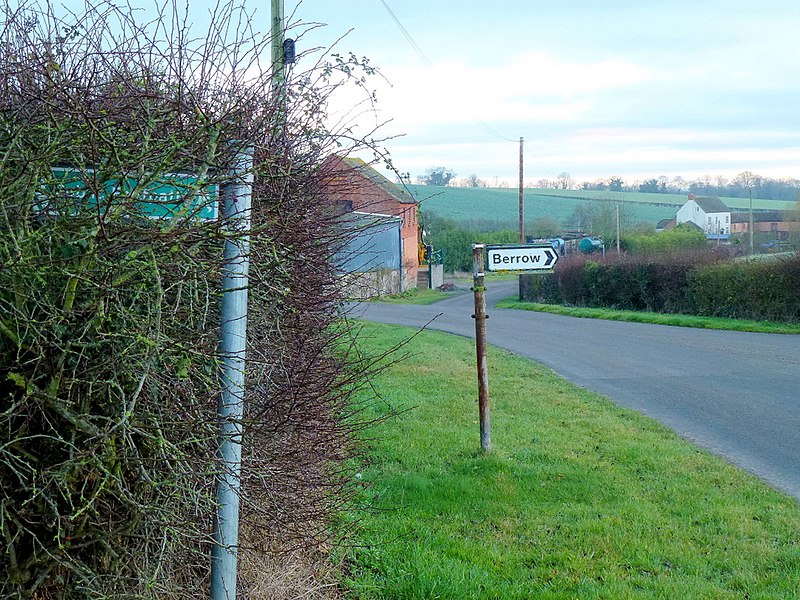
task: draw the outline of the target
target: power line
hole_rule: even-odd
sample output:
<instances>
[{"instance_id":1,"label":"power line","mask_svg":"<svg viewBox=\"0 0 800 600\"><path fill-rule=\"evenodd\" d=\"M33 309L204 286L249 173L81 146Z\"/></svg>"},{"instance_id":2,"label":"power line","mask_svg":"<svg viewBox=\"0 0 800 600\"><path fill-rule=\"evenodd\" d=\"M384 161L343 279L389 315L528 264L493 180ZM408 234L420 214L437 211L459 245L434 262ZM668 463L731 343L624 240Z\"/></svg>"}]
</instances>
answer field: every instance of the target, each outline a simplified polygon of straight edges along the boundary
<instances>
[{"instance_id":1,"label":"power line","mask_svg":"<svg viewBox=\"0 0 800 600\"><path fill-rule=\"evenodd\" d=\"M410 33L391 9L385 0L381 0L381 2L388 13L395 23L398 28L421 60L429 69L433 69L433 64L429 59ZM517 140L511 139L505 136L487 123L481 120L475 120L475 122L491 134L504 141L517 143Z\"/></svg>"},{"instance_id":2,"label":"power line","mask_svg":"<svg viewBox=\"0 0 800 600\"><path fill-rule=\"evenodd\" d=\"M425 65L430 68L433 66L431 61L427 57L423 51L389 6L385 0L381 0L381 2L401 32L415 51Z\"/></svg>"},{"instance_id":3,"label":"power line","mask_svg":"<svg viewBox=\"0 0 800 600\"><path fill-rule=\"evenodd\" d=\"M517 140L512 139L505 136L498 131L487 123L481 120L477 120L476 123L483 127L485 130L503 140L508 142L517 143Z\"/></svg>"}]
</instances>

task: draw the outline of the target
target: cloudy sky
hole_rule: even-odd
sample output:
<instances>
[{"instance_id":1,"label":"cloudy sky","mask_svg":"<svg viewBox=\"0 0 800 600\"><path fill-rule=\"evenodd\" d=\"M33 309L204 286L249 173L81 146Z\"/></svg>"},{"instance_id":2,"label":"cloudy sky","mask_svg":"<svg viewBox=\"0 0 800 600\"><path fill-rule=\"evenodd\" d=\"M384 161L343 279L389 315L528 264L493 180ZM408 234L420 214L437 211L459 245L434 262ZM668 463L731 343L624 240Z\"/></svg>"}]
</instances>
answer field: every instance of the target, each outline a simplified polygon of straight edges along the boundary
<instances>
[{"instance_id":1,"label":"cloudy sky","mask_svg":"<svg viewBox=\"0 0 800 600\"><path fill-rule=\"evenodd\" d=\"M337 43L336 50L368 57L389 82L373 81L378 97L377 112L359 112L356 118L365 129L387 121L383 133L396 138L385 143L398 169L417 175L432 166L446 166L464 177L474 173L487 180L515 178L518 168L518 139L525 138L525 179L534 181L567 172L579 181L618 175L630 180L661 176L730 176L747 169L766 176L800 178L800 3L796 0L561 0L557 2L538 0L384 0L414 42L408 40L381 0L286 0L286 12L293 22L326 24L301 36L297 51Z\"/></svg>"}]
</instances>

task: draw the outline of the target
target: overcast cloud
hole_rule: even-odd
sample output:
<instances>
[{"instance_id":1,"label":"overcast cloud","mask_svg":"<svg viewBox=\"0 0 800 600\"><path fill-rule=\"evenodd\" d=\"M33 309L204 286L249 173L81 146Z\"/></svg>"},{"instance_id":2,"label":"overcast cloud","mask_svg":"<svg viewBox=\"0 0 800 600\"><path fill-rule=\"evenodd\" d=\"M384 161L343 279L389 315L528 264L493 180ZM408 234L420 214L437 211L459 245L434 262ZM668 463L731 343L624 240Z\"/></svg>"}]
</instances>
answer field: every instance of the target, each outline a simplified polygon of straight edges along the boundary
<instances>
[{"instance_id":1,"label":"overcast cloud","mask_svg":"<svg viewBox=\"0 0 800 600\"><path fill-rule=\"evenodd\" d=\"M772 177L800 178L800 1L671 1L563 1L385 0L430 62L427 66L393 21L380 0L353 0L343 3L326 0L304 0L296 7L287 0L286 10L298 20L328 24L303 39L302 43L327 44L353 28L338 49L369 57L392 84L378 86L378 113L359 115L366 127L391 119L385 133L404 136L387 143L398 169L417 175L432 165L444 165L464 176L474 173L487 179L516 177L519 137L525 137L526 180L553 178L565 170L581 181L618 174L631 179L659 176L733 175L747 169Z\"/></svg>"}]
</instances>

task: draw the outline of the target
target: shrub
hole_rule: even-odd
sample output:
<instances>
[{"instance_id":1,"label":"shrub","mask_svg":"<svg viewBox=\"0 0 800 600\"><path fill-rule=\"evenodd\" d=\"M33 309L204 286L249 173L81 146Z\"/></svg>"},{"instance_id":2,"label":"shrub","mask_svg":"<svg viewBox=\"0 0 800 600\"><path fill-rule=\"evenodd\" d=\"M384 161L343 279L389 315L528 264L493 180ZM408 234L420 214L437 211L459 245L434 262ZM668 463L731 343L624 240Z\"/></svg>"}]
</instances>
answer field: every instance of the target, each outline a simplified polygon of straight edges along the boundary
<instances>
[{"instance_id":1,"label":"shrub","mask_svg":"<svg viewBox=\"0 0 800 600\"><path fill-rule=\"evenodd\" d=\"M631 254L654 254L677 253L695 250L701 251L707 248L707 241L703 232L694 227L684 224L680 224L672 229L660 232L653 231L645 233L626 233L621 240L621 244L626 251Z\"/></svg>"},{"instance_id":2,"label":"shrub","mask_svg":"<svg viewBox=\"0 0 800 600\"><path fill-rule=\"evenodd\" d=\"M298 75L296 104L276 105L267 69L256 69L256 56L269 54L269 40L251 40L247 15L223 4L198 47L170 46L191 39L179 14L144 26L136 16L101 2L69 23L56 20L51 10L14 12L7 3L0 56L0 407L0 524L4 543L0 555L0 598L197 598L208 584L215 481L226 467L217 458L216 410L220 385L218 341L223 240L244 241L218 220L198 221L189 210L158 220L141 215L142 203L155 204L146 186L180 172L194 173L205 185L223 184L236 156L246 147L254 149L249 328L241 500L243 517L262 534L257 547L281 552L313 541L352 486L345 461L355 452L350 434L354 408L347 400L365 370L338 347L351 337L337 328L339 299L330 254L336 240L315 168L337 142L320 128L320 96L303 86L311 74ZM207 207L202 185L187 184L176 194ZM77 188L60 185L52 166L70 164ZM338 69L335 65L320 75L322 84ZM346 74L357 66L340 64Z\"/></svg>"},{"instance_id":3,"label":"shrub","mask_svg":"<svg viewBox=\"0 0 800 600\"><path fill-rule=\"evenodd\" d=\"M449 272L471 272L473 268L472 249L473 243L478 242L494 244L519 243L519 233L511 230L503 230L482 233L477 231L459 228L454 223L440 222L445 227L429 235L435 250L443 250L444 256L444 271Z\"/></svg>"},{"instance_id":4,"label":"shrub","mask_svg":"<svg viewBox=\"0 0 800 600\"><path fill-rule=\"evenodd\" d=\"M796 291L800 289L800 257L767 262L735 262L699 267L691 274L690 293L695 314L736 318L793 322L800 320L800 297Z\"/></svg>"},{"instance_id":5,"label":"shrub","mask_svg":"<svg viewBox=\"0 0 800 600\"><path fill-rule=\"evenodd\" d=\"M796 292L800 287L800 257L768 262L733 262L720 252L701 252L616 258L612 256L601 259L574 257L560 261L554 273L543 276L523 287L523 296L525 300L571 305L751 319L793 322L800 319L800 298Z\"/></svg>"}]
</instances>

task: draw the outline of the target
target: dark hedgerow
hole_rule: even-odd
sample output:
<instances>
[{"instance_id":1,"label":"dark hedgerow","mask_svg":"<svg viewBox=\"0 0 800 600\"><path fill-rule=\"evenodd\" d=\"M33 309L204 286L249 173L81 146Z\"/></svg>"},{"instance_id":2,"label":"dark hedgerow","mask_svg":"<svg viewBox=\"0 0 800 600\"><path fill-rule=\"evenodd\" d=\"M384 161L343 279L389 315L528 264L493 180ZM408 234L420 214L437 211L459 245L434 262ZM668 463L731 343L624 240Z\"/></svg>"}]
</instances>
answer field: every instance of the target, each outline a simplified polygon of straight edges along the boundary
<instances>
[{"instance_id":1,"label":"dark hedgerow","mask_svg":"<svg viewBox=\"0 0 800 600\"><path fill-rule=\"evenodd\" d=\"M332 224L317 165L343 140L321 125L325 99L343 80L361 73L359 62L345 59L290 75L285 94L273 94L268 64L269 38L255 38L245 10L220 4L206 36L190 36L181 15L162 14L150 23L104 2L59 20L50 9L6 7L0 22L0 488L0 598L195 598L208 586L215 479L221 468L215 455L221 250L226 233L218 219L200 219L215 196L207 191L223 184L238 152L254 149L253 228L251 233L250 313L242 501L244 524L259 534L243 551L281 552L318 541L333 510L346 501L352 486L345 460L355 452L350 432L358 424L349 398L368 370L355 353L345 352L350 338L335 318L340 296L331 254L346 233ZM152 191L177 176L180 182L165 200ZM241 578L244 595L253 581Z\"/></svg>"},{"instance_id":2,"label":"dark hedgerow","mask_svg":"<svg viewBox=\"0 0 800 600\"><path fill-rule=\"evenodd\" d=\"M734 262L696 269L692 274L690 294L695 311L700 315L785 322L797 322L800 318L800 257L764 262Z\"/></svg>"},{"instance_id":3,"label":"dark hedgerow","mask_svg":"<svg viewBox=\"0 0 800 600\"><path fill-rule=\"evenodd\" d=\"M722 253L704 251L675 254L595 258L575 257L560 261L554 273L535 277L524 289L524 300L579 306L608 308L790 322L800 320L800 300L796 291L800 289L800 257L764 262L729 261Z\"/></svg>"}]
</instances>

